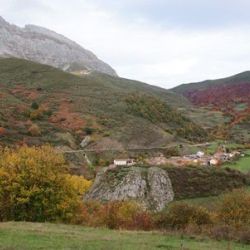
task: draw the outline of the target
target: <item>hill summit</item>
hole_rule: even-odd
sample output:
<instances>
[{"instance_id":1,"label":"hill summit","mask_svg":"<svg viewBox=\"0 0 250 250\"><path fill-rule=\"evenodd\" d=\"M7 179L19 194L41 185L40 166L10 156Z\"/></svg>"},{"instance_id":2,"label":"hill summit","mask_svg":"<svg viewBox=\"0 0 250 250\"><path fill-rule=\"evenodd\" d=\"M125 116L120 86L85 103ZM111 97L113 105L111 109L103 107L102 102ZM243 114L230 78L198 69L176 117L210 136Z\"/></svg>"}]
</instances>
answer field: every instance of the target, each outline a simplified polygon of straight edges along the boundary
<instances>
[{"instance_id":1,"label":"hill summit","mask_svg":"<svg viewBox=\"0 0 250 250\"><path fill-rule=\"evenodd\" d=\"M113 69L107 64L99 59L91 52L83 48L78 44L63 36L45 28L33 25L27 25L23 28L10 24L1 17L0 18L0 57L8 58L12 57L24 59L56 67L65 71L72 72L79 74L85 74L90 71L96 71L115 76L117 75L114 69Z\"/></svg>"}]
</instances>

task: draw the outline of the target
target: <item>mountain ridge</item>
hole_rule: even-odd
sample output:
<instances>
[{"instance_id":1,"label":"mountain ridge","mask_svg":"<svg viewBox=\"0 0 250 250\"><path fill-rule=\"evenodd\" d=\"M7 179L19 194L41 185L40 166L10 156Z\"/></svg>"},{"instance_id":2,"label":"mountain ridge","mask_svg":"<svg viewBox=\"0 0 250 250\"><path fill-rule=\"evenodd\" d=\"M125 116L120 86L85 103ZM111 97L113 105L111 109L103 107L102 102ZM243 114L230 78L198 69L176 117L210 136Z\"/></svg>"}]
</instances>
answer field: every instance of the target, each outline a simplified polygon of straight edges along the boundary
<instances>
[{"instance_id":1,"label":"mountain ridge","mask_svg":"<svg viewBox=\"0 0 250 250\"><path fill-rule=\"evenodd\" d=\"M87 71L96 71L116 76L118 76L114 69L104 62L97 58L92 52L81 47L80 45L64 36L46 28L34 25L27 25L23 28L11 24L4 20L4 18L0 17L0 57L14 57L29 60L40 63L49 65L63 70L80 74L84 73Z\"/></svg>"},{"instance_id":2,"label":"mountain ridge","mask_svg":"<svg viewBox=\"0 0 250 250\"><path fill-rule=\"evenodd\" d=\"M172 89L171 90L188 98L192 103L196 105L201 106L211 105L219 109L222 109L223 104L231 105L235 102L247 102L250 106L249 96L250 98L250 71L245 71L238 74L223 78L212 80L206 80L201 82L189 83L180 85Z\"/></svg>"}]
</instances>

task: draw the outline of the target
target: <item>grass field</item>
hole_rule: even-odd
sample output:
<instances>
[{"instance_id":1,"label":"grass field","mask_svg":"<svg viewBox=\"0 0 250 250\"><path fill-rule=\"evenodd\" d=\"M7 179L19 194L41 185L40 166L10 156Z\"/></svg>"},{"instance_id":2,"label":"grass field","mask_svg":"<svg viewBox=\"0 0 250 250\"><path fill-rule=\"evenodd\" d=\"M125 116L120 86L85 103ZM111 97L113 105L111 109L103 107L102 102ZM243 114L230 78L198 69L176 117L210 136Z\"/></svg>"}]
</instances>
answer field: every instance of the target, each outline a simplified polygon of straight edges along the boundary
<instances>
[{"instance_id":1,"label":"grass field","mask_svg":"<svg viewBox=\"0 0 250 250\"><path fill-rule=\"evenodd\" d=\"M241 171L245 173L248 173L250 170L250 150L249 150L245 152L245 156L240 158L240 160L232 163L228 163L222 166L228 167Z\"/></svg>"},{"instance_id":2,"label":"grass field","mask_svg":"<svg viewBox=\"0 0 250 250\"><path fill-rule=\"evenodd\" d=\"M178 203L183 202L187 203L191 205L200 206L204 207L211 211L212 211L216 210L218 206L221 202L226 194L229 194L229 192L227 192L216 196L212 196L195 198L184 199L177 201L173 201L173 203ZM244 190L250 194L250 186L248 186L244 188L241 189ZM250 247L249 248L250 250Z\"/></svg>"},{"instance_id":3,"label":"grass field","mask_svg":"<svg viewBox=\"0 0 250 250\"><path fill-rule=\"evenodd\" d=\"M88 228L80 226L65 225L42 223L20 223L9 222L9 223L0 223L0 249L16 250L51 249L77 249L92 250L96 249L109 250L143 250L164 249L173 250L177 249L194 250L218 250L229 249L238 250L249 249L249 246L236 243L221 241L215 241L207 239L197 238L190 238L170 235L166 235L156 232L143 232L121 231L113 231L106 229L100 229Z\"/></svg>"}]
</instances>

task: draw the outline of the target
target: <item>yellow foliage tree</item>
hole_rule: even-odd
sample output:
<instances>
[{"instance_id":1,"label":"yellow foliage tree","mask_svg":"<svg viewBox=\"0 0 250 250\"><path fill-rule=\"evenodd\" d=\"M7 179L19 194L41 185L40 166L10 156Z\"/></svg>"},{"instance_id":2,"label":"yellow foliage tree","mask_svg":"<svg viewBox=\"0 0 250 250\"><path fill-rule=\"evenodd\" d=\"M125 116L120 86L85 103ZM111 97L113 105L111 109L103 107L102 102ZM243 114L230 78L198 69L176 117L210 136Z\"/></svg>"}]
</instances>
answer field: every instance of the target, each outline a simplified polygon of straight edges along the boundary
<instances>
[{"instance_id":1,"label":"yellow foliage tree","mask_svg":"<svg viewBox=\"0 0 250 250\"><path fill-rule=\"evenodd\" d=\"M81 204L81 199L76 188L68 174L68 170L65 164L63 156L54 151L52 147L48 146L41 147L22 147L16 150L5 149L0 152L0 220L14 220L37 221L51 221L60 220L67 221L71 220ZM83 192L82 186L80 191Z\"/></svg>"},{"instance_id":2,"label":"yellow foliage tree","mask_svg":"<svg viewBox=\"0 0 250 250\"><path fill-rule=\"evenodd\" d=\"M78 195L79 194L81 196L89 189L92 184L92 181L87 180L83 177L82 176L72 175L68 174L67 177L68 182L71 184L76 191Z\"/></svg>"}]
</instances>

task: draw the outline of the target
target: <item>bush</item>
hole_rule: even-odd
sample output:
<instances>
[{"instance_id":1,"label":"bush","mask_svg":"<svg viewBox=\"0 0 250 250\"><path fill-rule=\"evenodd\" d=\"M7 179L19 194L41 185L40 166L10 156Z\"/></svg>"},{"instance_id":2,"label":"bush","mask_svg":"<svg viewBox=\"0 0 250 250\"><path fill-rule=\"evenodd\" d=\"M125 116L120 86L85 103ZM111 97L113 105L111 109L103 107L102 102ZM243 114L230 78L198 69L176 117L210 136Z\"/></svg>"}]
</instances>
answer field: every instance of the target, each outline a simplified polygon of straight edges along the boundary
<instances>
[{"instance_id":1,"label":"bush","mask_svg":"<svg viewBox=\"0 0 250 250\"><path fill-rule=\"evenodd\" d=\"M201 225L207 225L212 223L211 215L210 214L205 208L196 206L189 205L185 203L176 203L172 205L171 205L168 210L161 213L159 215L157 219L157 225L163 228L168 228L183 229L187 227L188 225L192 224L200 226Z\"/></svg>"},{"instance_id":2,"label":"bush","mask_svg":"<svg viewBox=\"0 0 250 250\"><path fill-rule=\"evenodd\" d=\"M34 124L32 124L28 130L29 134L32 136L37 136L41 135L41 131L38 125Z\"/></svg>"},{"instance_id":3,"label":"bush","mask_svg":"<svg viewBox=\"0 0 250 250\"><path fill-rule=\"evenodd\" d=\"M217 240L232 240L232 239L236 233L235 229L227 225L215 225L211 230L211 234L212 238L213 238Z\"/></svg>"},{"instance_id":4,"label":"bush","mask_svg":"<svg viewBox=\"0 0 250 250\"><path fill-rule=\"evenodd\" d=\"M36 102L32 102L31 107L33 109L38 109L39 107L38 103Z\"/></svg>"},{"instance_id":5,"label":"bush","mask_svg":"<svg viewBox=\"0 0 250 250\"><path fill-rule=\"evenodd\" d=\"M250 230L248 227L246 230L242 230L239 234L239 239L238 239L240 243L246 244L250 244Z\"/></svg>"},{"instance_id":6,"label":"bush","mask_svg":"<svg viewBox=\"0 0 250 250\"><path fill-rule=\"evenodd\" d=\"M94 133L94 129L89 127L85 127L84 130L84 132L87 134L85 135L90 135Z\"/></svg>"},{"instance_id":7,"label":"bush","mask_svg":"<svg viewBox=\"0 0 250 250\"><path fill-rule=\"evenodd\" d=\"M54 151L51 147L47 146L41 147L22 147L16 150L6 149L0 152L0 220L4 221L9 220L36 221L69 221L73 219L75 215L79 210L81 202L81 198L68 176L68 170L65 164L63 156Z\"/></svg>"},{"instance_id":8,"label":"bush","mask_svg":"<svg viewBox=\"0 0 250 250\"><path fill-rule=\"evenodd\" d=\"M52 116L53 113L52 110L48 109L44 111L44 114L48 116L48 117Z\"/></svg>"},{"instance_id":9,"label":"bush","mask_svg":"<svg viewBox=\"0 0 250 250\"><path fill-rule=\"evenodd\" d=\"M168 158L168 157L175 156L180 156L180 152L178 148L179 147L171 147L166 149L165 148L164 155L164 156Z\"/></svg>"},{"instance_id":10,"label":"bush","mask_svg":"<svg viewBox=\"0 0 250 250\"><path fill-rule=\"evenodd\" d=\"M223 200L218 209L218 221L224 224L230 225L232 226L239 227L247 225L250 225L250 194L249 194L244 190L234 190L233 192L224 196Z\"/></svg>"},{"instance_id":11,"label":"bush","mask_svg":"<svg viewBox=\"0 0 250 250\"><path fill-rule=\"evenodd\" d=\"M250 231L249 227L236 228L232 226L226 225L216 225L211 228L210 234L209 234L211 238L218 240L222 240L233 241L231 240L237 241L243 244L250 244Z\"/></svg>"},{"instance_id":12,"label":"bush","mask_svg":"<svg viewBox=\"0 0 250 250\"><path fill-rule=\"evenodd\" d=\"M38 120L42 118L44 113L44 110L43 110L39 108L39 109L34 110L30 112L29 118L32 120Z\"/></svg>"},{"instance_id":13,"label":"bush","mask_svg":"<svg viewBox=\"0 0 250 250\"><path fill-rule=\"evenodd\" d=\"M6 133L6 129L2 127L0 127L0 136L4 136Z\"/></svg>"},{"instance_id":14,"label":"bush","mask_svg":"<svg viewBox=\"0 0 250 250\"><path fill-rule=\"evenodd\" d=\"M133 201L117 201L111 202L104 204L97 202L85 202L82 209L81 223L90 226L103 226L107 227L111 229L120 229L118 228L127 229L134 229L149 230L153 228L153 220L151 214L143 209L139 204Z\"/></svg>"},{"instance_id":15,"label":"bush","mask_svg":"<svg viewBox=\"0 0 250 250\"><path fill-rule=\"evenodd\" d=\"M146 231L150 230L154 228L154 223L152 218L152 214L149 213L145 211L141 211L141 212L136 213L133 218L132 228L130 229L136 228L134 229L146 230Z\"/></svg>"}]
</instances>

